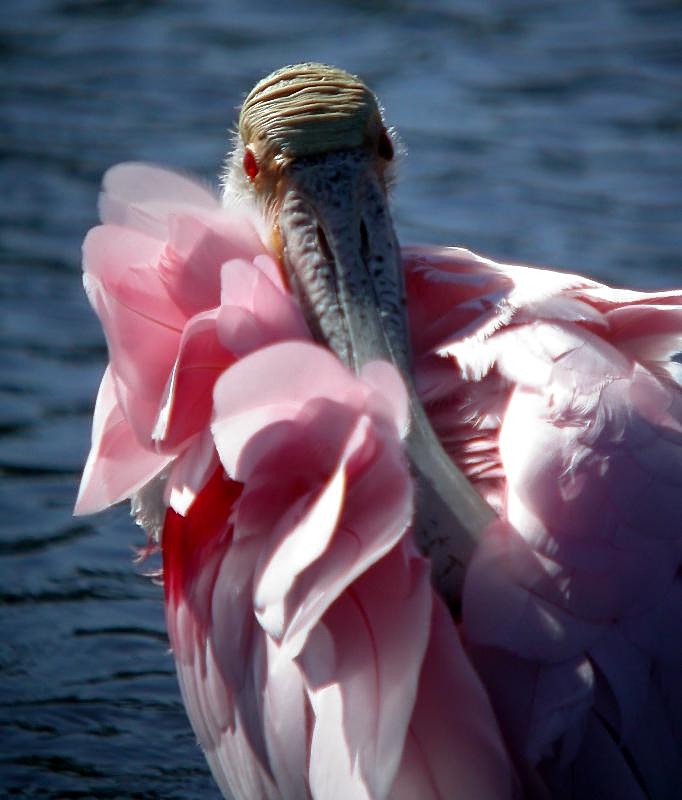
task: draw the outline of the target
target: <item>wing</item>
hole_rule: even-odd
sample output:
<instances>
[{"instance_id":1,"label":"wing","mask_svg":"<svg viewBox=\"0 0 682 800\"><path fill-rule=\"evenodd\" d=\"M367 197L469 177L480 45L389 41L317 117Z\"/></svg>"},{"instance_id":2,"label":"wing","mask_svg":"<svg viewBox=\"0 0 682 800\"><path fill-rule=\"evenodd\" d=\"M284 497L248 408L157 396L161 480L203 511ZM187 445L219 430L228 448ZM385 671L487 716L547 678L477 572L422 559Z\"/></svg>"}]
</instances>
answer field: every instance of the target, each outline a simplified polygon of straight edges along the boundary
<instances>
[{"instance_id":1,"label":"wing","mask_svg":"<svg viewBox=\"0 0 682 800\"><path fill-rule=\"evenodd\" d=\"M495 263L459 250L408 253L408 284L415 286L413 320L430 319L417 362L417 378L435 426L451 456L497 509L503 521L487 533L470 568L464 598L464 626L476 663L485 679L508 737L534 763L540 763L555 796L598 796L598 765L610 795L672 798L682 785L680 692L677 688L682 652L680 559L682 539L682 398L676 354L682 350L682 292L650 294L611 289L576 276Z\"/></svg>"},{"instance_id":2,"label":"wing","mask_svg":"<svg viewBox=\"0 0 682 800\"><path fill-rule=\"evenodd\" d=\"M327 352L310 344L290 342L269 346L246 357L225 372L215 385L212 433L222 464L182 516L171 509L163 531L164 572L168 628L186 708L222 792L240 798L327 798L444 797L457 784L471 796L498 800L511 792L512 775L487 696L460 645L454 625L431 590L428 563L415 552L407 534L412 516L412 488L399 437L406 427L407 401L402 383L389 365L370 365L358 380Z\"/></svg>"}]
</instances>

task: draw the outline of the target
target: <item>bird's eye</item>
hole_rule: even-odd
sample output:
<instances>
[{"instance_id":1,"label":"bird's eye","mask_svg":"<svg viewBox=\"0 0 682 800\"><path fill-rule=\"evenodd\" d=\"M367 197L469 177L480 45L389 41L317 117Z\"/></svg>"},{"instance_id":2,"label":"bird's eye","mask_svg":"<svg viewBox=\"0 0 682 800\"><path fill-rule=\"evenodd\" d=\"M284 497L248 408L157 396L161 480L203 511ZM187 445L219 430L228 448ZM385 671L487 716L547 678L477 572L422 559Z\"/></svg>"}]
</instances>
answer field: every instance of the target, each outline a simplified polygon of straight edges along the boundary
<instances>
[{"instance_id":1,"label":"bird's eye","mask_svg":"<svg viewBox=\"0 0 682 800\"><path fill-rule=\"evenodd\" d=\"M378 155L385 160L388 161L392 160L394 154L393 145L390 137L386 130L384 129L381 134L378 141L377 148Z\"/></svg>"},{"instance_id":2,"label":"bird's eye","mask_svg":"<svg viewBox=\"0 0 682 800\"><path fill-rule=\"evenodd\" d=\"M243 166L244 172L249 180L249 181L253 182L259 171L258 163L255 156L251 150L248 147L245 151L243 159Z\"/></svg>"}]
</instances>

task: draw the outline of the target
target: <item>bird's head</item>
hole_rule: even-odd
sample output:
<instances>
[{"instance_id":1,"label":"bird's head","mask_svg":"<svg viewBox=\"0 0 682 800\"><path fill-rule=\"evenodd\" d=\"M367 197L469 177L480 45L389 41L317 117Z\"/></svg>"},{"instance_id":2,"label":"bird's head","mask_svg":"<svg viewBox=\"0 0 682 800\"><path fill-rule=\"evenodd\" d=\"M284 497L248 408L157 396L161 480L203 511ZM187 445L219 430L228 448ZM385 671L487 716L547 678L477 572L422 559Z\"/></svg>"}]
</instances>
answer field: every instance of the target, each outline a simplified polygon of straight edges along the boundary
<instances>
[{"instance_id":1,"label":"bird's head","mask_svg":"<svg viewBox=\"0 0 682 800\"><path fill-rule=\"evenodd\" d=\"M226 193L252 199L262 212L289 285L298 298L313 335L333 349L344 362L357 371L365 362L379 358L390 360L405 373L410 365L402 271L400 256L387 201L395 144L393 134L386 128L378 102L372 92L357 77L337 68L308 62L279 69L256 84L244 101L239 119L237 144L227 166Z\"/></svg>"}]
</instances>

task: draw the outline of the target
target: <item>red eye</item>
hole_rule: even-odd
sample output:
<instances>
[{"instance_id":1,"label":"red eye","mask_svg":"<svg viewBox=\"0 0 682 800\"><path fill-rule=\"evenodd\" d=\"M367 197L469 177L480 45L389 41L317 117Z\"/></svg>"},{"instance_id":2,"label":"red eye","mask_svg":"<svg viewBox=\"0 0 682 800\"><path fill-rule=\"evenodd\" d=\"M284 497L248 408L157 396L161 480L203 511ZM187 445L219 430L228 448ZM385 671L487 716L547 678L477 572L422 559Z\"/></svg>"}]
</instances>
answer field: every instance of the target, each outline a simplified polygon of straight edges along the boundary
<instances>
[{"instance_id":1,"label":"red eye","mask_svg":"<svg viewBox=\"0 0 682 800\"><path fill-rule=\"evenodd\" d=\"M257 174L258 174L259 168L257 161L252 151L248 147L245 151L243 159L243 169L248 179L252 182L254 181Z\"/></svg>"},{"instance_id":2,"label":"red eye","mask_svg":"<svg viewBox=\"0 0 682 800\"><path fill-rule=\"evenodd\" d=\"M392 160L394 153L392 142L390 137L385 129L384 129L381 134L378 141L377 148L378 155L385 160L388 161Z\"/></svg>"}]
</instances>

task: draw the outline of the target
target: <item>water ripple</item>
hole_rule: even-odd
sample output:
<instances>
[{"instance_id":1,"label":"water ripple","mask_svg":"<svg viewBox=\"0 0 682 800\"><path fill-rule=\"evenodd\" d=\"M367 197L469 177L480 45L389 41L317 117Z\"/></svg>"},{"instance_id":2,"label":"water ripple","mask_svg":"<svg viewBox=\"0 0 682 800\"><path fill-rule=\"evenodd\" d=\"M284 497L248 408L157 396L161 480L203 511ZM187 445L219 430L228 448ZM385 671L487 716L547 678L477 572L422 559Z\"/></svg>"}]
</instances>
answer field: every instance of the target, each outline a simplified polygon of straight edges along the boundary
<instances>
[{"instance_id":1,"label":"water ripple","mask_svg":"<svg viewBox=\"0 0 682 800\"><path fill-rule=\"evenodd\" d=\"M107 355L99 324L87 305L80 282L80 242L95 221L99 179L108 166L121 160L152 160L213 178L220 165L237 105L254 80L280 65L308 58L331 62L361 74L377 91L410 151L394 194L395 215L401 240L461 243L498 258L577 269L616 283L656 287L682 282L682 51L679 46L682 7L674 0L612 0L559 3L542 0L334 0L327 3L225 0L6 0L0 36L0 183L0 539L0 723L4 744L0 760L0 795L23 798L204 798L217 796L183 714L164 631L161 590L132 567L133 545L143 541L123 508L85 520L71 519L78 477L89 442L91 409Z\"/></svg>"}]
</instances>

